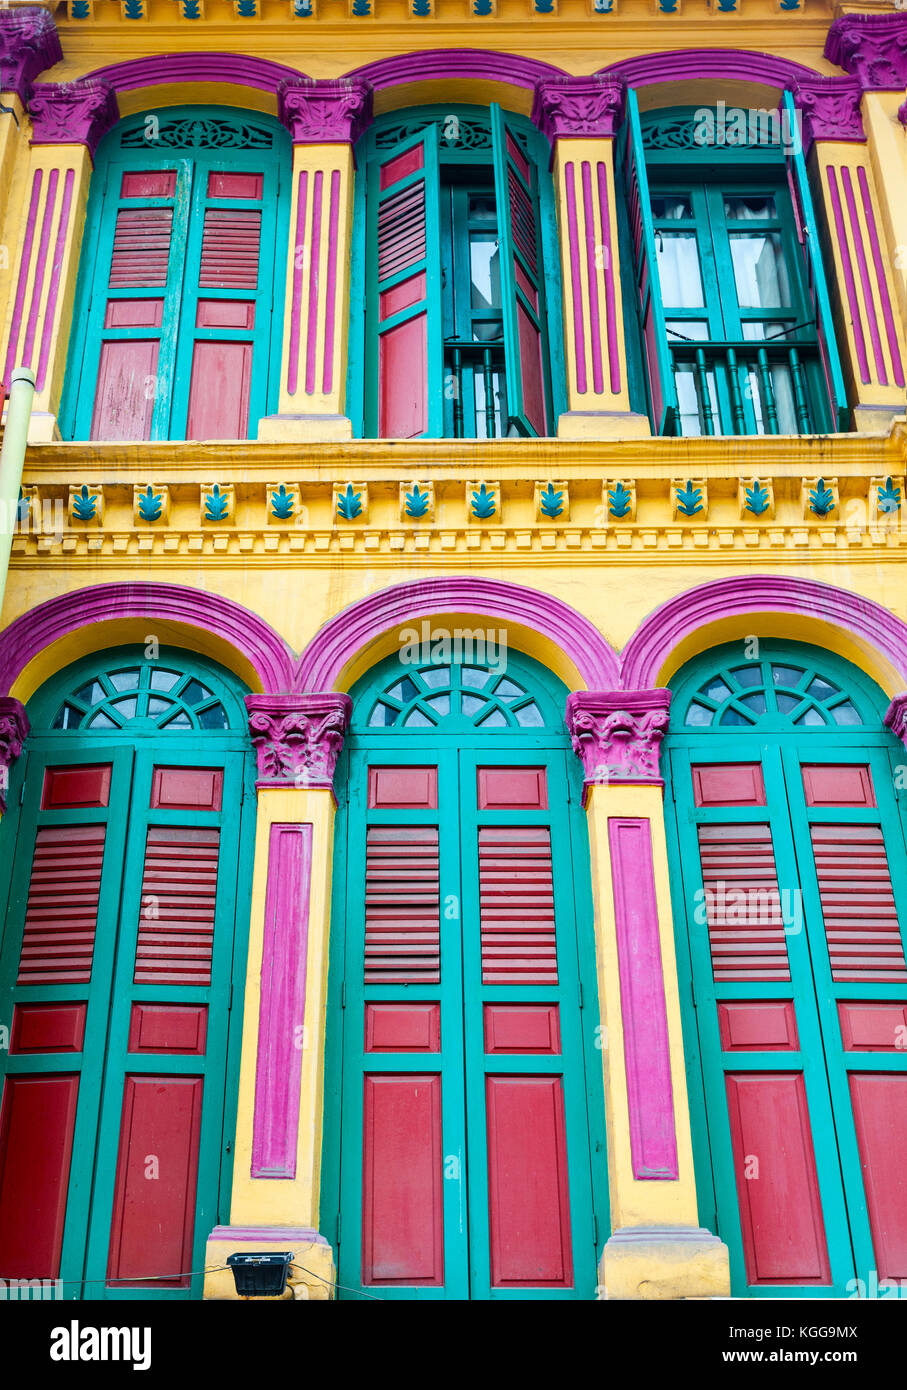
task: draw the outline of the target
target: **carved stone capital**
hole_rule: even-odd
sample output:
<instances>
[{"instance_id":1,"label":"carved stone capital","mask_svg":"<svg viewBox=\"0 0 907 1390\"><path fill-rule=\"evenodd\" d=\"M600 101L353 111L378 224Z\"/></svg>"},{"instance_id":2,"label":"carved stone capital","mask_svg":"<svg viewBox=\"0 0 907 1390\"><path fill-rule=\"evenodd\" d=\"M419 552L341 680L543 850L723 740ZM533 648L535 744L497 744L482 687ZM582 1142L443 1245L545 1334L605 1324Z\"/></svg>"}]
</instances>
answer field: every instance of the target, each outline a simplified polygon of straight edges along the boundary
<instances>
[{"instance_id":1,"label":"carved stone capital","mask_svg":"<svg viewBox=\"0 0 907 1390\"><path fill-rule=\"evenodd\" d=\"M343 693L327 692L304 694L290 693L246 696L251 737L257 753L259 785L332 788L337 759L342 748L351 708L351 698Z\"/></svg>"},{"instance_id":2,"label":"carved stone capital","mask_svg":"<svg viewBox=\"0 0 907 1390\"><path fill-rule=\"evenodd\" d=\"M566 708L566 720L574 750L583 760L586 786L626 783L662 784L659 766L660 743L668 727L671 691L660 688L642 692L575 692L569 695Z\"/></svg>"},{"instance_id":3,"label":"carved stone capital","mask_svg":"<svg viewBox=\"0 0 907 1390\"><path fill-rule=\"evenodd\" d=\"M824 50L826 58L856 78L864 90L898 90L907 86L907 13L897 12L888 14L848 14L838 17L830 26Z\"/></svg>"},{"instance_id":4,"label":"carved stone capital","mask_svg":"<svg viewBox=\"0 0 907 1390\"><path fill-rule=\"evenodd\" d=\"M907 749L907 691L898 695L894 696L884 718L884 723L903 744Z\"/></svg>"},{"instance_id":5,"label":"carved stone capital","mask_svg":"<svg viewBox=\"0 0 907 1390\"><path fill-rule=\"evenodd\" d=\"M100 140L120 118L115 90L108 82L96 79L83 79L70 83L55 83L43 84L35 88L29 104L33 125L32 144L84 144L93 156Z\"/></svg>"},{"instance_id":6,"label":"carved stone capital","mask_svg":"<svg viewBox=\"0 0 907 1390\"><path fill-rule=\"evenodd\" d=\"M613 136L623 108L624 96L623 84L615 80L596 76L547 79L536 84L532 120L553 144L560 137L592 138Z\"/></svg>"},{"instance_id":7,"label":"carved stone capital","mask_svg":"<svg viewBox=\"0 0 907 1390\"><path fill-rule=\"evenodd\" d=\"M21 9L0 11L0 92L15 92L23 103L27 101L35 77L62 60L63 55L54 20L47 10L36 6Z\"/></svg>"},{"instance_id":8,"label":"carved stone capital","mask_svg":"<svg viewBox=\"0 0 907 1390\"><path fill-rule=\"evenodd\" d=\"M863 89L855 77L817 77L795 85L793 92L795 106L803 113L804 137L804 148L809 148L813 140L837 140L863 142L866 138L860 109Z\"/></svg>"},{"instance_id":9,"label":"carved stone capital","mask_svg":"<svg viewBox=\"0 0 907 1390\"><path fill-rule=\"evenodd\" d=\"M353 78L324 80L304 79L285 81L278 89L278 112L280 120L290 132L294 143L355 143L371 120L372 88L365 80Z\"/></svg>"},{"instance_id":10,"label":"carved stone capital","mask_svg":"<svg viewBox=\"0 0 907 1390\"><path fill-rule=\"evenodd\" d=\"M0 700L0 813L5 812L10 768L15 760L20 756L24 742L29 731L29 721L23 704L13 697L3 696Z\"/></svg>"}]
</instances>

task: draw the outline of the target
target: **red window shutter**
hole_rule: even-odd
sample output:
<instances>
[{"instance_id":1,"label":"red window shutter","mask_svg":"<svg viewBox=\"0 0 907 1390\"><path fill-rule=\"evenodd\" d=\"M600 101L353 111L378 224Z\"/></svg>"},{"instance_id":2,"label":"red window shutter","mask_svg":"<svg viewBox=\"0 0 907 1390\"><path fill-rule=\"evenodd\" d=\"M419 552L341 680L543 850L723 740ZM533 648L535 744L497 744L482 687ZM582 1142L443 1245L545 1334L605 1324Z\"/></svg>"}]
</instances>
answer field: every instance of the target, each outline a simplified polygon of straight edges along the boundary
<instances>
[{"instance_id":1,"label":"red window shutter","mask_svg":"<svg viewBox=\"0 0 907 1390\"><path fill-rule=\"evenodd\" d=\"M249 209L222 209L209 207L205 210L203 231L199 285L201 289L223 288L256 290L258 283L261 230L261 211Z\"/></svg>"},{"instance_id":2,"label":"red window shutter","mask_svg":"<svg viewBox=\"0 0 907 1390\"><path fill-rule=\"evenodd\" d=\"M36 838L17 984L88 983L91 975L106 827L102 825L71 825L39 828Z\"/></svg>"},{"instance_id":3,"label":"red window shutter","mask_svg":"<svg viewBox=\"0 0 907 1390\"><path fill-rule=\"evenodd\" d=\"M424 182L419 181L399 193L390 196L382 202L378 215L378 274L381 281L425 258L426 249L426 191Z\"/></svg>"},{"instance_id":4,"label":"red window shutter","mask_svg":"<svg viewBox=\"0 0 907 1390\"><path fill-rule=\"evenodd\" d=\"M366 873L365 984L440 982L440 901L438 828L427 826L371 826L367 832Z\"/></svg>"},{"instance_id":5,"label":"red window shutter","mask_svg":"<svg viewBox=\"0 0 907 1390\"><path fill-rule=\"evenodd\" d=\"M191 984L202 986L210 985L220 835L217 829L174 826L151 826L147 833L140 920L137 943L134 982L138 984Z\"/></svg>"},{"instance_id":6,"label":"red window shutter","mask_svg":"<svg viewBox=\"0 0 907 1390\"><path fill-rule=\"evenodd\" d=\"M77 1074L61 1075L9 1075L6 1080L0 1119L0 1266L4 1278L55 1278L59 1275L79 1082Z\"/></svg>"},{"instance_id":7,"label":"red window shutter","mask_svg":"<svg viewBox=\"0 0 907 1390\"><path fill-rule=\"evenodd\" d=\"M558 984L550 831L544 827L493 827L479 828L479 864L482 971L484 984Z\"/></svg>"},{"instance_id":8,"label":"red window shutter","mask_svg":"<svg viewBox=\"0 0 907 1390\"><path fill-rule=\"evenodd\" d=\"M167 281L173 222L173 209L165 207L122 208L118 211L115 229L109 284L110 289L164 287Z\"/></svg>"},{"instance_id":9,"label":"red window shutter","mask_svg":"<svg viewBox=\"0 0 907 1390\"><path fill-rule=\"evenodd\" d=\"M901 982L907 980L907 971L882 831L878 826L814 824L810 827L833 979L837 982Z\"/></svg>"},{"instance_id":10,"label":"red window shutter","mask_svg":"<svg viewBox=\"0 0 907 1390\"><path fill-rule=\"evenodd\" d=\"M730 824L726 825L703 825L698 828L700 854L714 981L785 981L791 979L770 828L767 824Z\"/></svg>"}]
</instances>

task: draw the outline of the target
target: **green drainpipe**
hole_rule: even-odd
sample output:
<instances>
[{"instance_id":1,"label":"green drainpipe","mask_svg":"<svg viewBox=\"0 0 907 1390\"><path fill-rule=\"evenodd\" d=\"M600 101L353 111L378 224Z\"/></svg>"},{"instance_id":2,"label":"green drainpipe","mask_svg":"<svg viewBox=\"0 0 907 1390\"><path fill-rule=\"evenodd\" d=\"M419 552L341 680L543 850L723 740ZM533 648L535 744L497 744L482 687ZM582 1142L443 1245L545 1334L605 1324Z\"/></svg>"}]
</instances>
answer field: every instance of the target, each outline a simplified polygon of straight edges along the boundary
<instances>
[{"instance_id":1,"label":"green drainpipe","mask_svg":"<svg viewBox=\"0 0 907 1390\"><path fill-rule=\"evenodd\" d=\"M29 423L35 388L35 376L29 368L21 367L12 372L3 442L0 451L0 613L2 609L11 552L13 529L16 518L23 471Z\"/></svg>"}]
</instances>

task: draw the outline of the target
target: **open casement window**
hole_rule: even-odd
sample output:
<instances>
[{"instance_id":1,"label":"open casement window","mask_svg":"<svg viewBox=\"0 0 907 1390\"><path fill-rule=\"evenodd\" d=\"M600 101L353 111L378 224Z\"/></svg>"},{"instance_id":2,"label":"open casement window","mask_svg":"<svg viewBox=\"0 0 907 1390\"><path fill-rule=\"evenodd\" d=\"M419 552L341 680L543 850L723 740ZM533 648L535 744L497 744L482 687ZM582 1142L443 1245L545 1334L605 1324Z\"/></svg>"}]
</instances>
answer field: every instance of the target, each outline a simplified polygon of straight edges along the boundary
<instances>
[{"instance_id":1,"label":"open casement window","mask_svg":"<svg viewBox=\"0 0 907 1390\"><path fill-rule=\"evenodd\" d=\"M701 113L681 108L640 116L634 92L629 93L623 155L639 303L648 373L651 418L658 433L687 435L812 434L843 428L847 420L844 387L831 324L827 286L817 250L816 224L795 124L765 120L734 144L727 131L708 124Z\"/></svg>"},{"instance_id":2,"label":"open casement window","mask_svg":"<svg viewBox=\"0 0 907 1390\"><path fill-rule=\"evenodd\" d=\"M255 436L258 420L271 409L280 345L280 316L273 314L276 252L286 244L287 217L281 194L281 165L290 155L285 132L265 118L250 120L221 111L209 117L180 112L159 121L156 140L145 139L145 125L130 120L115 128L99 152L84 240L76 321L62 417L71 437L114 440L177 439L244 439Z\"/></svg>"},{"instance_id":3,"label":"open casement window","mask_svg":"<svg viewBox=\"0 0 907 1390\"><path fill-rule=\"evenodd\" d=\"M553 201L537 130L493 104L491 110L423 108L408 123L380 121L366 138L365 234L360 243L365 272L361 279L365 300L362 357L353 346L350 374L351 414L357 415L358 375L365 378L361 407L366 437L491 437L551 434L556 416L551 381L560 360L556 340L560 330L557 288Z\"/></svg>"}]
</instances>

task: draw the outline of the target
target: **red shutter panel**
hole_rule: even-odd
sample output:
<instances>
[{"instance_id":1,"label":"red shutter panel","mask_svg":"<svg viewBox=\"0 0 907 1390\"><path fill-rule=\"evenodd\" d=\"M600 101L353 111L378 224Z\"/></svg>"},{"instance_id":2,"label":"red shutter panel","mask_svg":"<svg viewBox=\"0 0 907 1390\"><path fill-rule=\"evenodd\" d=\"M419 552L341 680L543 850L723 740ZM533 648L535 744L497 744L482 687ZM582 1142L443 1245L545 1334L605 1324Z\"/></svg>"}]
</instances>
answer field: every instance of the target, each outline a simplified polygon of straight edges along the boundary
<instances>
[{"instance_id":1,"label":"red shutter panel","mask_svg":"<svg viewBox=\"0 0 907 1390\"><path fill-rule=\"evenodd\" d=\"M550 831L544 827L480 827L478 831L482 970L484 984L558 984Z\"/></svg>"},{"instance_id":2,"label":"red shutter panel","mask_svg":"<svg viewBox=\"0 0 907 1390\"><path fill-rule=\"evenodd\" d=\"M259 210L208 208L204 216L199 289L223 288L257 290L258 281L261 231L261 214Z\"/></svg>"},{"instance_id":3,"label":"red shutter panel","mask_svg":"<svg viewBox=\"0 0 907 1390\"><path fill-rule=\"evenodd\" d=\"M833 979L837 982L902 982L907 980L907 971L882 831L878 826L812 824L811 835Z\"/></svg>"},{"instance_id":4,"label":"red shutter panel","mask_svg":"<svg viewBox=\"0 0 907 1390\"><path fill-rule=\"evenodd\" d=\"M138 984L188 984L206 986L210 984L220 833L215 829L173 826L151 826L147 833L140 920L137 943L134 982Z\"/></svg>"},{"instance_id":5,"label":"red shutter panel","mask_svg":"<svg viewBox=\"0 0 907 1390\"><path fill-rule=\"evenodd\" d=\"M436 826L373 826L367 831L366 857L365 983L440 983L440 923L439 838Z\"/></svg>"},{"instance_id":6,"label":"red shutter panel","mask_svg":"<svg viewBox=\"0 0 907 1390\"><path fill-rule=\"evenodd\" d=\"M36 838L17 984L87 983L90 979L97 919L102 865L106 830L103 825L71 825L39 828Z\"/></svg>"},{"instance_id":7,"label":"red shutter panel","mask_svg":"<svg viewBox=\"0 0 907 1390\"><path fill-rule=\"evenodd\" d=\"M164 287L167 281L173 222L173 209L166 207L148 207L144 208L121 208L117 214L108 288L145 288Z\"/></svg>"},{"instance_id":8,"label":"red shutter panel","mask_svg":"<svg viewBox=\"0 0 907 1390\"><path fill-rule=\"evenodd\" d=\"M6 1078L0 1122L0 1268L3 1278L55 1278L59 1274L74 1132L79 1076L73 1075L11 1075Z\"/></svg>"},{"instance_id":9,"label":"red shutter panel","mask_svg":"<svg viewBox=\"0 0 907 1390\"><path fill-rule=\"evenodd\" d=\"M766 824L733 824L725 825L702 825L697 829L714 981L788 981L790 973L770 827Z\"/></svg>"}]
</instances>

